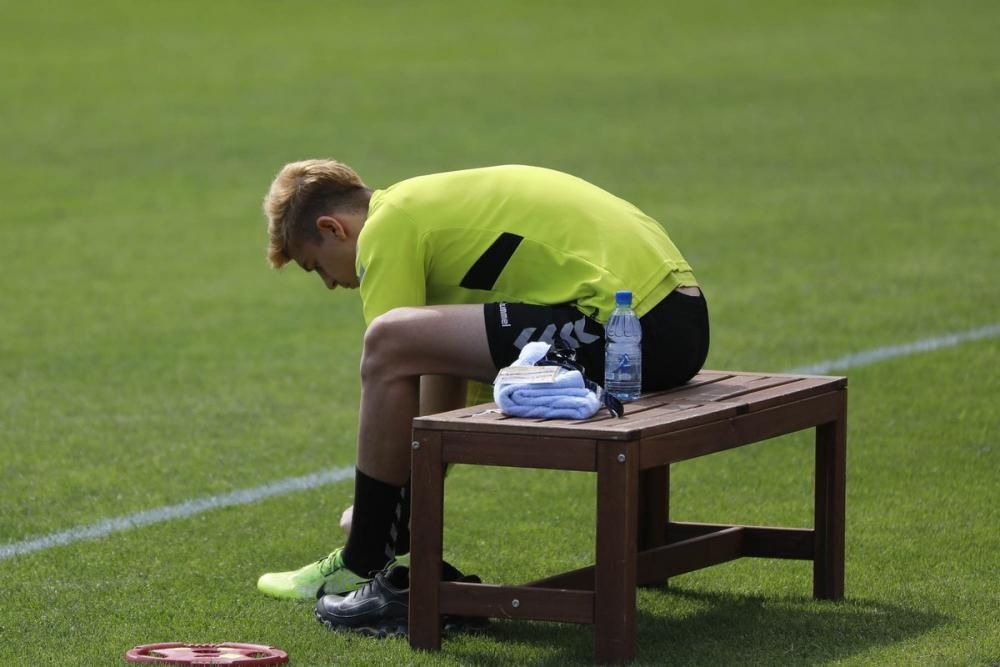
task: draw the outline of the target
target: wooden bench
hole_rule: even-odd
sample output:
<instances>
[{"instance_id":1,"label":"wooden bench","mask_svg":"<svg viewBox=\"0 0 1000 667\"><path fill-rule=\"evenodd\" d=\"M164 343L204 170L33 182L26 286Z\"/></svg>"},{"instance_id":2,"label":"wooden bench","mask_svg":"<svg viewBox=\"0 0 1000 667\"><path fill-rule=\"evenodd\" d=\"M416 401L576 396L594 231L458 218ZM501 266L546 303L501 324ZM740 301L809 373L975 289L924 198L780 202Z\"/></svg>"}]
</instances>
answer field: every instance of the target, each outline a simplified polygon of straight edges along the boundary
<instances>
[{"instance_id":1,"label":"wooden bench","mask_svg":"<svg viewBox=\"0 0 1000 667\"><path fill-rule=\"evenodd\" d=\"M634 659L636 585L663 585L669 577L746 556L813 560L813 596L834 601L843 597L844 583L846 431L846 378L832 377L704 371L683 387L646 396L628 405L626 418L614 419L605 411L586 421L518 419L487 411L492 405L477 406L414 420L412 460L411 576L408 640L413 648L435 650L441 647L441 614L593 624L597 662L624 662ZM453 463L597 472L596 565L517 586L440 582L445 467ZM669 522L669 464L722 451L815 426L815 521L812 529Z\"/></svg>"}]
</instances>

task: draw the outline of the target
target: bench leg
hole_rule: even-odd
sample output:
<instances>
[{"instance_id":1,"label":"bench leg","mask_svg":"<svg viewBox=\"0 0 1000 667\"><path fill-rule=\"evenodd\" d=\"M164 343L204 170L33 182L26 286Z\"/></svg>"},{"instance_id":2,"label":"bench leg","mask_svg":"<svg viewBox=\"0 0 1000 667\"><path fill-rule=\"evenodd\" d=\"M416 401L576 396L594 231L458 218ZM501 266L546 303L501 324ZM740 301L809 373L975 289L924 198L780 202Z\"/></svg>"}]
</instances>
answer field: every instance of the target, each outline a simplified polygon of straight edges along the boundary
<instances>
[{"instance_id":1,"label":"bench leg","mask_svg":"<svg viewBox=\"0 0 1000 667\"><path fill-rule=\"evenodd\" d=\"M634 657L635 634L638 507L638 453L620 443L602 443L598 445L597 476L597 548L594 585L595 595L594 633L595 639L595 660L602 663L618 663L631 661Z\"/></svg>"},{"instance_id":2,"label":"bench leg","mask_svg":"<svg viewBox=\"0 0 1000 667\"><path fill-rule=\"evenodd\" d=\"M846 390L841 390L836 420L816 427L815 542L813 596L818 599L841 600L844 594L844 577L845 526L847 397Z\"/></svg>"},{"instance_id":3,"label":"bench leg","mask_svg":"<svg viewBox=\"0 0 1000 667\"><path fill-rule=\"evenodd\" d=\"M444 486L444 465L442 461L440 433L414 431L414 447L412 451L411 558L409 613L409 641L412 648L438 651L441 646L441 633L439 588L442 557Z\"/></svg>"},{"instance_id":4,"label":"bench leg","mask_svg":"<svg viewBox=\"0 0 1000 667\"><path fill-rule=\"evenodd\" d=\"M639 490L640 507L638 511L639 515L638 550L642 551L666 545L670 537L667 534L669 519L670 465L660 467L645 470L640 473ZM665 588L668 583L668 578L654 585Z\"/></svg>"},{"instance_id":5,"label":"bench leg","mask_svg":"<svg viewBox=\"0 0 1000 667\"><path fill-rule=\"evenodd\" d=\"M669 466L663 466L658 468L647 469L640 473L639 492L640 501L639 514L639 551L665 545L667 541L665 532L669 519Z\"/></svg>"}]
</instances>

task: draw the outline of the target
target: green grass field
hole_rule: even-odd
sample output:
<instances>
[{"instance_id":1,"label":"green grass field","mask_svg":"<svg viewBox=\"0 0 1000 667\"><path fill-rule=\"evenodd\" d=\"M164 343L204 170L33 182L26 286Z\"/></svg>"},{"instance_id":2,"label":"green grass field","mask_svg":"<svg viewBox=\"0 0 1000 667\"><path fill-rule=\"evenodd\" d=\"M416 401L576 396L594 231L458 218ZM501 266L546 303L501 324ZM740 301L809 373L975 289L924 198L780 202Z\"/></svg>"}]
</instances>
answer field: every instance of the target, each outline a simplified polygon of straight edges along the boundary
<instances>
[{"instance_id":1,"label":"green grass field","mask_svg":"<svg viewBox=\"0 0 1000 667\"><path fill-rule=\"evenodd\" d=\"M629 199L663 222L697 271L714 317L710 368L773 371L1000 322L1000 48L1000 6L992 2L505 2L0 2L0 547L120 516L353 464L362 322L357 294L325 291L313 276L267 269L261 200L273 174L288 160L332 156L352 164L375 188L421 173L509 162L536 164L573 172ZM638 656L640 664L994 664L1000 661L1000 339L995 338L851 369L846 601L814 602L808 563L748 559L676 578L668 591L639 592ZM286 649L295 664L584 664L592 658L588 627L498 622L487 636L449 639L440 654L413 654L404 640L377 641L329 633L312 618L311 606L261 598L254 586L260 572L299 566L342 543L336 522L354 487L341 483L0 560L0 665L115 665L132 645L161 641L270 643ZM594 478L583 474L458 468L449 480L445 549L449 560L489 581L514 583L591 562ZM801 434L674 467L672 513L679 520L810 525L812 442Z\"/></svg>"}]
</instances>

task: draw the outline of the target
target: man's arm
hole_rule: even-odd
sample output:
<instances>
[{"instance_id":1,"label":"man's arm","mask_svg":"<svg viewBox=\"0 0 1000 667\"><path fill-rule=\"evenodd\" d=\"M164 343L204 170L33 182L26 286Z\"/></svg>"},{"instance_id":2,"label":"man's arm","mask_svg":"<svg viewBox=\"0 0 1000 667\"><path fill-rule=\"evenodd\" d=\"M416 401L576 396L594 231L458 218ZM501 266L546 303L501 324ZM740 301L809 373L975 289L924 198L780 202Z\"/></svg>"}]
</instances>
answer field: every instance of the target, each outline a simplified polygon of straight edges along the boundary
<instances>
[{"instance_id":1,"label":"man's arm","mask_svg":"<svg viewBox=\"0 0 1000 667\"><path fill-rule=\"evenodd\" d=\"M426 305L426 283L425 248L414 223L398 215L390 216L392 208L384 205L381 211L365 222L366 226L358 240L357 256L363 312L366 325L371 326L376 318L398 307L417 307Z\"/></svg>"}]
</instances>

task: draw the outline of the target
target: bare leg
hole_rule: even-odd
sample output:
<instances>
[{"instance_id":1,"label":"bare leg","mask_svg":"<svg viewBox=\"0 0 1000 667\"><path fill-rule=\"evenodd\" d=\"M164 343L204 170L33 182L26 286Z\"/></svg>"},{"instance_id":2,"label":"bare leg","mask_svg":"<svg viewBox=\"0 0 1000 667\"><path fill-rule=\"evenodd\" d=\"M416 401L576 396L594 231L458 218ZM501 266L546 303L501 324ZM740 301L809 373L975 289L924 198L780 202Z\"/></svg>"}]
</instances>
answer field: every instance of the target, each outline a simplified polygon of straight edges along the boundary
<instances>
[{"instance_id":1,"label":"bare leg","mask_svg":"<svg viewBox=\"0 0 1000 667\"><path fill-rule=\"evenodd\" d=\"M425 375L420 378L419 409L419 415L425 415L434 414L464 407L467 387L465 379L440 375ZM353 504L343 512L340 522L340 527L346 534L350 533L353 517Z\"/></svg>"},{"instance_id":2,"label":"bare leg","mask_svg":"<svg viewBox=\"0 0 1000 667\"><path fill-rule=\"evenodd\" d=\"M404 486L409 478L410 452L409 445L413 418L417 416L420 408L420 376L439 375L491 382L497 373L488 346L482 305L448 305L396 309L376 319L366 331L361 367L362 391L359 424L357 465L366 475L393 485Z\"/></svg>"},{"instance_id":3,"label":"bare leg","mask_svg":"<svg viewBox=\"0 0 1000 667\"><path fill-rule=\"evenodd\" d=\"M419 415L429 415L461 408L465 406L465 402L467 390L467 381L463 378L441 375L423 375L420 380Z\"/></svg>"}]
</instances>

